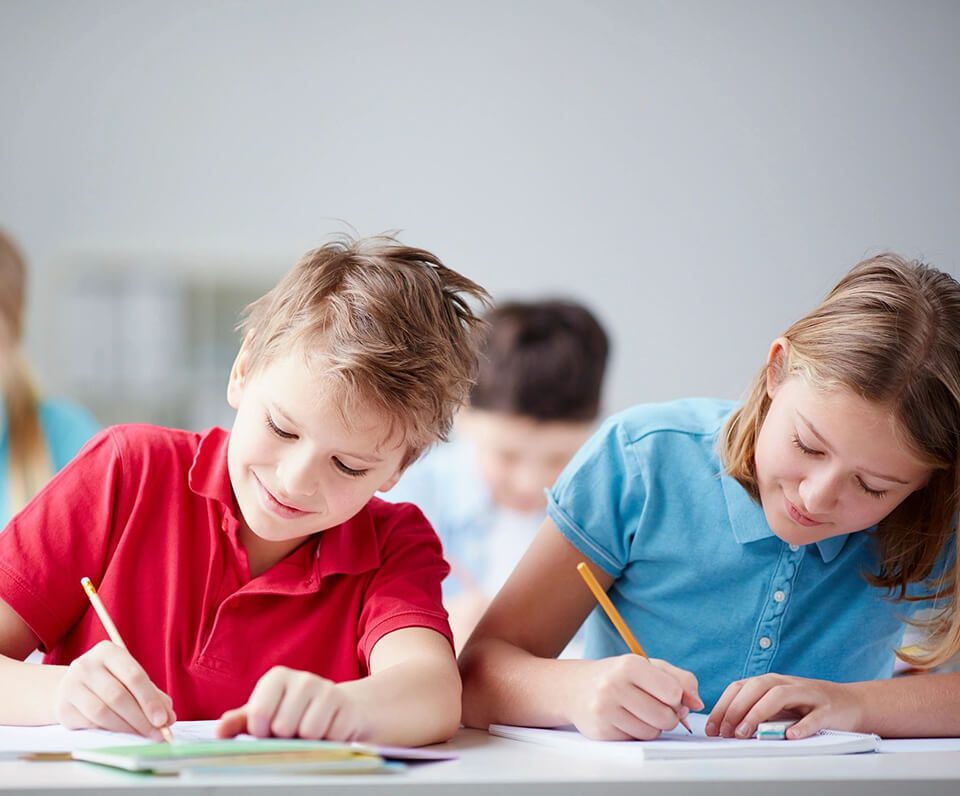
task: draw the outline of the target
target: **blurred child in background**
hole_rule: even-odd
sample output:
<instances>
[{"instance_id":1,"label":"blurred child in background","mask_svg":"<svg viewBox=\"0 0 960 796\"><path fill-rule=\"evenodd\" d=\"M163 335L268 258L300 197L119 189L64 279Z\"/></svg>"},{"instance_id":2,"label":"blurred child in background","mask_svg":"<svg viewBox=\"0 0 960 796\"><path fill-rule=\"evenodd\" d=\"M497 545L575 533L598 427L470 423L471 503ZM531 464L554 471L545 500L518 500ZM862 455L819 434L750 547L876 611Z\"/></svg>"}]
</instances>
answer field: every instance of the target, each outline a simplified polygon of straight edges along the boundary
<instances>
[{"instance_id":1,"label":"blurred child in background","mask_svg":"<svg viewBox=\"0 0 960 796\"><path fill-rule=\"evenodd\" d=\"M391 494L390 500L413 502L423 510L441 538L453 574L444 582L444 596L458 650L463 645L482 613L523 554L546 515L545 492L592 431L601 407L601 390L609 347L606 331L585 307L569 301L506 302L487 314L489 329L482 352L479 377L470 394L469 405L458 415L456 440L436 449L409 469Z\"/></svg>"},{"instance_id":2,"label":"blurred child in background","mask_svg":"<svg viewBox=\"0 0 960 796\"><path fill-rule=\"evenodd\" d=\"M3 392L3 411L0 417L0 527L5 526L11 517L59 470L65 465L98 429L97 423L86 410L66 402L41 399L20 349L23 327L26 284L26 268L24 260L12 240L0 231L0 382Z\"/></svg>"}]
</instances>

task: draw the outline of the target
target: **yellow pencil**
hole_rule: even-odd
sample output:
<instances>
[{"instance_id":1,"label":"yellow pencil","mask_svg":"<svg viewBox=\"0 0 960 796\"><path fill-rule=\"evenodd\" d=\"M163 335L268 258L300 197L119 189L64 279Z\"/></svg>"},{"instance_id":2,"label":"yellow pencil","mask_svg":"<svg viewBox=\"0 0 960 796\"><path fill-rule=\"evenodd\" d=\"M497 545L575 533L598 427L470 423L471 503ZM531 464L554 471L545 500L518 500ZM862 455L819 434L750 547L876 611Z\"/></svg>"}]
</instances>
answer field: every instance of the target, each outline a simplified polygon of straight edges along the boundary
<instances>
[{"instance_id":1,"label":"yellow pencil","mask_svg":"<svg viewBox=\"0 0 960 796\"><path fill-rule=\"evenodd\" d=\"M88 577L81 578L81 584L106 631L111 641L125 650L127 648L94 586ZM166 726L159 729L165 742L173 743L174 738L170 729Z\"/></svg>"},{"instance_id":2,"label":"yellow pencil","mask_svg":"<svg viewBox=\"0 0 960 796\"><path fill-rule=\"evenodd\" d=\"M632 653L648 659L648 657L639 643L632 633L600 584L584 562L580 562L577 566L577 570L612 623ZM686 720L681 718L680 722L691 735L692 731Z\"/></svg>"}]
</instances>

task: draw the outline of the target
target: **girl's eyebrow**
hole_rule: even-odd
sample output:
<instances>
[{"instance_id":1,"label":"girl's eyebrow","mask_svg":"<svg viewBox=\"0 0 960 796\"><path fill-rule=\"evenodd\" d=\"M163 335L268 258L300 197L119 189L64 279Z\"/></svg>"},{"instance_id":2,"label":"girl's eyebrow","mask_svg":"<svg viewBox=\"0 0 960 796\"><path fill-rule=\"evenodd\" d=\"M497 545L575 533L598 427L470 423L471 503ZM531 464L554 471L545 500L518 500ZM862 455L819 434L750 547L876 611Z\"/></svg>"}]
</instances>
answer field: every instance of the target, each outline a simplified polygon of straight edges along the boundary
<instances>
[{"instance_id":1,"label":"girl's eyebrow","mask_svg":"<svg viewBox=\"0 0 960 796\"><path fill-rule=\"evenodd\" d=\"M821 434L820 434L809 420L801 414L799 410L796 410L796 414L809 430L829 452L835 453L834 449ZM865 474L884 480L904 485L909 485L909 482L895 477L878 473L861 467L859 470Z\"/></svg>"}]
</instances>

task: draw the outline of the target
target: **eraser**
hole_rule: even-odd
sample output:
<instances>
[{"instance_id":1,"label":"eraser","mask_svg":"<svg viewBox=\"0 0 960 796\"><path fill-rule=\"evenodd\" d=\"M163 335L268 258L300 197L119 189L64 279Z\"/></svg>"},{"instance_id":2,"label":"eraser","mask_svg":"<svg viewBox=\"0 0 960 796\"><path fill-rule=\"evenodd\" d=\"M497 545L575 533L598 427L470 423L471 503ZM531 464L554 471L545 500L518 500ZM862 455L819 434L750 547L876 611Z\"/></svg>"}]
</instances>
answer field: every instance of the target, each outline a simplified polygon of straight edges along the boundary
<instances>
[{"instance_id":1,"label":"eraser","mask_svg":"<svg viewBox=\"0 0 960 796\"><path fill-rule=\"evenodd\" d=\"M756 739L771 740L786 740L786 730L790 727L796 724L796 720L784 720L782 721L777 721L761 722L758 726L756 734Z\"/></svg>"}]
</instances>

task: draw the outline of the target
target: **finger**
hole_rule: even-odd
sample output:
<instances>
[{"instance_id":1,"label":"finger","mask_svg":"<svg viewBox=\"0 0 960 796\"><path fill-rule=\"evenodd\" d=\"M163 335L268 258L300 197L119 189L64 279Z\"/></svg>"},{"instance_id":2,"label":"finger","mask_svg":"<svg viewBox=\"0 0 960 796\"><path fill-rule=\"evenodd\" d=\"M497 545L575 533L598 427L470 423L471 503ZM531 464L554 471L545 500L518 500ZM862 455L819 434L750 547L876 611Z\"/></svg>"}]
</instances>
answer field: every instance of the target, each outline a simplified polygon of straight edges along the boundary
<instances>
[{"instance_id":1,"label":"finger","mask_svg":"<svg viewBox=\"0 0 960 796\"><path fill-rule=\"evenodd\" d=\"M677 726L679 719L677 712L672 706L663 703L644 690L628 684L622 691L620 695L620 707L632 715L646 726L655 728L657 735L660 731L672 729Z\"/></svg>"},{"instance_id":2,"label":"finger","mask_svg":"<svg viewBox=\"0 0 960 796\"><path fill-rule=\"evenodd\" d=\"M816 734L821 730L826 729L829 721L829 713L826 709L816 708L786 730L786 737L790 740L797 740L809 737Z\"/></svg>"},{"instance_id":3,"label":"finger","mask_svg":"<svg viewBox=\"0 0 960 796\"><path fill-rule=\"evenodd\" d=\"M743 681L736 681L727 686L720 698L709 715L705 727L705 734L709 736L715 736L720 734L720 728L723 726L728 708L743 686Z\"/></svg>"},{"instance_id":4,"label":"finger","mask_svg":"<svg viewBox=\"0 0 960 796\"><path fill-rule=\"evenodd\" d=\"M802 712L807 712L801 708L806 705L808 710L814 696L809 689L798 685L780 684L772 687L752 706L737 726L735 731L736 737L750 737L755 733L760 722L783 718L787 708L800 707Z\"/></svg>"},{"instance_id":5,"label":"finger","mask_svg":"<svg viewBox=\"0 0 960 796\"><path fill-rule=\"evenodd\" d=\"M131 725L118 715L92 691L83 683L77 683L71 694L71 701L73 706L87 724L87 726L105 729L111 731L138 735L141 734Z\"/></svg>"},{"instance_id":6,"label":"finger","mask_svg":"<svg viewBox=\"0 0 960 796\"><path fill-rule=\"evenodd\" d=\"M638 656L632 656L633 660L629 674L630 682L664 704L675 708L680 706L684 693L682 685L673 674Z\"/></svg>"},{"instance_id":7,"label":"finger","mask_svg":"<svg viewBox=\"0 0 960 796\"><path fill-rule=\"evenodd\" d=\"M286 678L288 670L276 667L266 673L256 684L246 705L247 721L247 732L258 737L268 737L271 733L271 727L277 710L282 702L286 687Z\"/></svg>"},{"instance_id":8,"label":"finger","mask_svg":"<svg viewBox=\"0 0 960 796\"><path fill-rule=\"evenodd\" d=\"M84 684L110 711L118 716L138 734L149 738L157 729L144 713L139 702L135 698L126 685L109 670L100 666L92 669L85 675ZM165 708L162 715L166 716Z\"/></svg>"},{"instance_id":9,"label":"finger","mask_svg":"<svg viewBox=\"0 0 960 796\"><path fill-rule=\"evenodd\" d=\"M348 706L339 703L335 708L330 726L327 732L327 738L332 741L345 742L351 742L357 740L356 733L356 726Z\"/></svg>"},{"instance_id":10,"label":"finger","mask_svg":"<svg viewBox=\"0 0 960 796\"><path fill-rule=\"evenodd\" d=\"M118 647L114 647L105 653L102 660L105 667L126 689L137 703L141 712L152 727L163 727L172 722L171 700L150 679L146 672L127 650Z\"/></svg>"},{"instance_id":11,"label":"finger","mask_svg":"<svg viewBox=\"0 0 960 796\"><path fill-rule=\"evenodd\" d=\"M660 729L647 723L628 710L620 707L614 717L614 728L629 739L644 740L652 740L660 736ZM674 725L677 719L674 715Z\"/></svg>"},{"instance_id":12,"label":"finger","mask_svg":"<svg viewBox=\"0 0 960 796\"><path fill-rule=\"evenodd\" d=\"M782 682L778 678L768 675L752 678L744 682L743 686L731 702L721 726L720 734L724 737L748 737L746 727L742 727L743 719L768 691Z\"/></svg>"},{"instance_id":13,"label":"finger","mask_svg":"<svg viewBox=\"0 0 960 796\"><path fill-rule=\"evenodd\" d=\"M313 699L325 700L324 689L316 690L316 683L311 683L307 676L303 672L289 677L285 685L282 698L274 713L270 726L272 735L287 738L296 736L303 717L304 711Z\"/></svg>"},{"instance_id":14,"label":"finger","mask_svg":"<svg viewBox=\"0 0 960 796\"><path fill-rule=\"evenodd\" d=\"M338 710L338 705L334 699L321 699L313 698L303 713L298 731L298 735L303 738L316 739L331 739L330 731Z\"/></svg>"},{"instance_id":15,"label":"finger","mask_svg":"<svg viewBox=\"0 0 960 796\"><path fill-rule=\"evenodd\" d=\"M692 710L698 711L704 709L704 704L698 693L698 682L696 677L693 673L675 666L669 662L657 659L651 659L650 663L654 666L671 674L683 688L684 693L681 702Z\"/></svg>"},{"instance_id":16,"label":"finger","mask_svg":"<svg viewBox=\"0 0 960 796\"><path fill-rule=\"evenodd\" d=\"M247 724L247 719L246 706L237 708L226 711L222 714L216 727L215 733L217 738L231 738L246 732Z\"/></svg>"}]
</instances>

